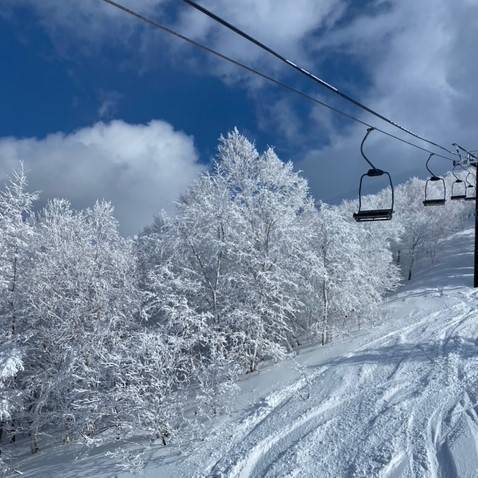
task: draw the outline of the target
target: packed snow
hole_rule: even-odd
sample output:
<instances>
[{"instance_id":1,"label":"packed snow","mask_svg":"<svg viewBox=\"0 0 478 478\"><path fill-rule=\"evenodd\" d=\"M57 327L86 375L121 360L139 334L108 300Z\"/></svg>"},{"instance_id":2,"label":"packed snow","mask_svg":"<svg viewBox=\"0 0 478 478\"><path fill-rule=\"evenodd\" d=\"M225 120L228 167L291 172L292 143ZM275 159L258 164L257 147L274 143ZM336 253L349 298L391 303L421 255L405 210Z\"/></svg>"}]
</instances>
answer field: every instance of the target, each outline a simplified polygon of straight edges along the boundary
<instances>
[{"instance_id":1,"label":"packed snow","mask_svg":"<svg viewBox=\"0 0 478 478\"><path fill-rule=\"evenodd\" d=\"M435 267L423 269L408 289L391 298L386 305L385 323L373 332L334 349L332 353L315 349L303 351L298 357L308 376L306 383L296 382L267 397L253 415L243 416L237 425L226 427L235 432L228 436L216 462L203 470L204 475L238 477L262 476L367 477L478 477L478 416L476 412L478 369L478 297L470 285L472 267L472 230L451 237L441 245L441 256ZM281 367L269 371L281 382Z\"/></svg>"},{"instance_id":2,"label":"packed snow","mask_svg":"<svg viewBox=\"0 0 478 478\"><path fill-rule=\"evenodd\" d=\"M439 255L432 267L427 258L418 263L416 276L407 286L386 301L381 322L373 329L356 333L331 345L303 347L295 356L277 364L267 364L241 381L240 390L228 413L209 422L203 441L192 443L186 451L154 445L148 451L149 462L139 476L150 477L273 477L280 476L303 477L478 477L478 417L477 412L478 384L478 297L472 287L473 231L467 230L439 243ZM74 449L67 451L60 447L47 453L23 459L21 468L25 477L134 476L114 469L102 450L75 456Z\"/></svg>"}]
</instances>

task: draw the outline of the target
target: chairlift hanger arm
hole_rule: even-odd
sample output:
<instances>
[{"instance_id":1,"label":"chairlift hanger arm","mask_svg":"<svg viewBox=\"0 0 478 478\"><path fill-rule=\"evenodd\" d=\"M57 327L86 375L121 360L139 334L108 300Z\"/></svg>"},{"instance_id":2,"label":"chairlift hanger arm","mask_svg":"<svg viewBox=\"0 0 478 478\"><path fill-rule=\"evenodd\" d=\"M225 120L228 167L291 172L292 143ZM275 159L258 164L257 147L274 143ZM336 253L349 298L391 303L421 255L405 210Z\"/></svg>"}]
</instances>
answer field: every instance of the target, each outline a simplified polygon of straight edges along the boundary
<instances>
[{"instance_id":1,"label":"chairlift hanger arm","mask_svg":"<svg viewBox=\"0 0 478 478\"><path fill-rule=\"evenodd\" d=\"M456 166L455 164L454 166L451 172L453 173L451 174L455 177L456 181L454 182L464 182L455 174L455 170Z\"/></svg>"},{"instance_id":2,"label":"chairlift hanger arm","mask_svg":"<svg viewBox=\"0 0 478 478\"><path fill-rule=\"evenodd\" d=\"M468 179L470 175L475 176L471 171L468 171L467 175L465 179L466 184L468 188L472 188L475 186L470 182L468 180Z\"/></svg>"},{"instance_id":3,"label":"chairlift hanger arm","mask_svg":"<svg viewBox=\"0 0 478 478\"><path fill-rule=\"evenodd\" d=\"M426 168L431 175L431 178L438 178L438 176L430 169L429 164L429 163L431 159L435 154L436 153L430 153L430 154L426 162Z\"/></svg>"},{"instance_id":4,"label":"chairlift hanger arm","mask_svg":"<svg viewBox=\"0 0 478 478\"><path fill-rule=\"evenodd\" d=\"M465 170L464 166L463 165L464 162L463 157L460 151L460 148L462 149L464 148L459 147L455 144L457 143L453 143L453 145L456 145L456 155L460 158L457 160L453 160L453 165L454 167L459 166L463 169Z\"/></svg>"},{"instance_id":5,"label":"chairlift hanger arm","mask_svg":"<svg viewBox=\"0 0 478 478\"><path fill-rule=\"evenodd\" d=\"M469 169L465 167L461 164L456 165L459 166L466 174L467 172L466 178L465 176L465 181L466 185L471 184L469 183L468 182L468 178L470 174L473 174L474 177L474 175Z\"/></svg>"},{"instance_id":6,"label":"chairlift hanger arm","mask_svg":"<svg viewBox=\"0 0 478 478\"><path fill-rule=\"evenodd\" d=\"M375 167L371 161L368 158L365 153L363 148L366 141L369 135L376 128L372 127L369 127L361 143L361 148L360 146L361 154L362 156L365 160L370 166L371 168L368 173L369 176L378 176L384 173L383 172L383 171Z\"/></svg>"}]
</instances>

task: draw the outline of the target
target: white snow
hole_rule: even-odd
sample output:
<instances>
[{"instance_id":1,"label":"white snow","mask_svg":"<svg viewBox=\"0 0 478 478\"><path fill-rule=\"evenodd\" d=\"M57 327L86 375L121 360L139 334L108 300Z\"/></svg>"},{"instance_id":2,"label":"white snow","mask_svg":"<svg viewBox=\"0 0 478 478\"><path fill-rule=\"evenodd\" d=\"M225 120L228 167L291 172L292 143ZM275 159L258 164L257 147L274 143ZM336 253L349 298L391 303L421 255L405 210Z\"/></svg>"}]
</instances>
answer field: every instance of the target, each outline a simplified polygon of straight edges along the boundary
<instances>
[{"instance_id":1,"label":"white snow","mask_svg":"<svg viewBox=\"0 0 478 478\"><path fill-rule=\"evenodd\" d=\"M473 231L467 230L441 242L434 266L425 258L420 259L414 280L387 301L383 308L381 325L330 345L303 348L297 355L275 365L269 363L241 380L239 397L230 405L231 412L212 421L205 430L203 441L192 443L188 450L166 449L158 445L147 451L154 456L140 476L152 478L201 476L224 477L417 477L477 477L478 472L478 295L472 287ZM17 468L27 477L61 476L65 478L83 476L106 477L116 473L102 450L76 457L75 448L59 447L22 460ZM133 476L126 473L117 473L119 477Z\"/></svg>"},{"instance_id":2,"label":"white snow","mask_svg":"<svg viewBox=\"0 0 478 478\"><path fill-rule=\"evenodd\" d=\"M0 382L8 378L13 377L21 370L23 369L23 365L21 355L17 349L4 347L0 349Z\"/></svg>"}]
</instances>

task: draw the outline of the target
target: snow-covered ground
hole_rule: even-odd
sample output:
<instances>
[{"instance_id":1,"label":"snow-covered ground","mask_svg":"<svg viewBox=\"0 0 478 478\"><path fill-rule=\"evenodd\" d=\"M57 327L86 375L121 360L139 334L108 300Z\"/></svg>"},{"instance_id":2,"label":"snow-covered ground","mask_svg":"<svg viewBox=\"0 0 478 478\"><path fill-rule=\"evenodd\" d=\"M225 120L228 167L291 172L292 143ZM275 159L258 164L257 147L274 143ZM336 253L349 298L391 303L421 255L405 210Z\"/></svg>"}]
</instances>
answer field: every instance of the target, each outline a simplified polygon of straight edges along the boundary
<instances>
[{"instance_id":1,"label":"snow-covered ground","mask_svg":"<svg viewBox=\"0 0 478 478\"><path fill-rule=\"evenodd\" d=\"M478 477L478 296L472 288L473 230L468 230L444 240L433 266L428 258L418 262L416 278L385 303L381 325L324 347L316 346L302 349L295 357L275 365L270 364L240 381L241 390L227 415L214 420L201 442L196 442L187 452L171 449L167 452L160 446L147 452L155 456L141 475L148 478L201 476L236 477L288 476L293 477ZM78 457L75 448L56 447L32 457L26 455L18 465L25 477L84 477L131 476L126 473L117 473L101 450Z\"/></svg>"}]
</instances>

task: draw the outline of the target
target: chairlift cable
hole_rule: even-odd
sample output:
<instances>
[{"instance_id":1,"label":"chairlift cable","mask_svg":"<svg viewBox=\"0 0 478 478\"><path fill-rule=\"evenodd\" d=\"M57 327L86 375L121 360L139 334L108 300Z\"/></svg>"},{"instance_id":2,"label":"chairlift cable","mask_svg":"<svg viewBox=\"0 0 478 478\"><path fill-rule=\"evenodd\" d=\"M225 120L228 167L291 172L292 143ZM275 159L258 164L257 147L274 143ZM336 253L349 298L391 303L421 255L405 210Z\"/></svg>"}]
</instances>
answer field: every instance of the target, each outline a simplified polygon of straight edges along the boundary
<instances>
[{"instance_id":1,"label":"chairlift cable","mask_svg":"<svg viewBox=\"0 0 478 478\"><path fill-rule=\"evenodd\" d=\"M478 150L476 151L469 151L458 144L457 143L453 143L452 146L455 146L457 150L457 152L461 160L461 154L459 153L459 149L460 150L466 153L468 157L468 159L471 157L475 159L476 160L478 160L478 157L473 154L474 152L478 152Z\"/></svg>"},{"instance_id":2,"label":"chairlift cable","mask_svg":"<svg viewBox=\"0 0 478 478\"><path fill-rule=\"evenodd\" d=\"M213 12L202 6L193 0L183 0L184 2L235 33L249 41L307 77L327 89L358 107L375 116L406 133L425 142L451 154L455 154L447 148L437 143L427 139L401 125L362 103L321 78L295 63L265 44L245 32L234 25Z\"/></svg>"},{"instance_id":3,"label":"chairlift cable","mask_svg":"<svg viewBox=\"0 0 478 478\"><path fill-rule=\"evenodd\" d=\"M421 146L371 124L339 109L283 82L272 77L260 71L199 42L168 27L113 0L101 0L104 2L122 11L155 28L163 31L219 58L243 69L288 91L296 94L302 97L334 112L350 120L377 131L389 137L420 150L429 153L433 152L428 149ZM453 159L439 153L433 153L437 156L453 162ZM451 154L455 155L457 154L446 150Z\"/></svg>"}]
</instances>

